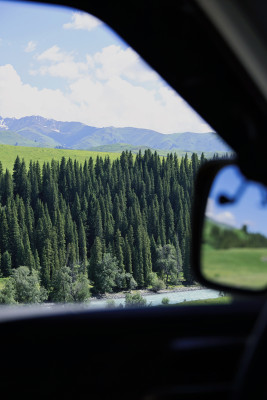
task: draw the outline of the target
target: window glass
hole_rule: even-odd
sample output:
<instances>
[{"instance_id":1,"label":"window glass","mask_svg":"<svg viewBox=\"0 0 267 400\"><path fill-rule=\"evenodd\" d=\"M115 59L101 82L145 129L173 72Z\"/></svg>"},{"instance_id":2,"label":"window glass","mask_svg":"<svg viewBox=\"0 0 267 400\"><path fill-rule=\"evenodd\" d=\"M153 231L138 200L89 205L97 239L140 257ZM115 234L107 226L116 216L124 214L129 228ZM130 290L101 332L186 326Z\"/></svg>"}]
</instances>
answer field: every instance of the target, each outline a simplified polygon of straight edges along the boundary
<instances>
[{"instance_id":1,"label":"window glass","mask_svg":"<svg viewBox=\"0 0 267 400\"><path fill-rule=\"evenodd\" d=\"M194 280L190 268L191 206L194 180L199 166L208 158L230 151L215 133L161 77L146 64L135 51L103 23L91 15L67 8L0 1L0 162L0 304L42 303L50 307L56 303L82 303L89 307L102 307L171 304L218 297L218 293L199 286Z\"/></svg>"}]
</instances>

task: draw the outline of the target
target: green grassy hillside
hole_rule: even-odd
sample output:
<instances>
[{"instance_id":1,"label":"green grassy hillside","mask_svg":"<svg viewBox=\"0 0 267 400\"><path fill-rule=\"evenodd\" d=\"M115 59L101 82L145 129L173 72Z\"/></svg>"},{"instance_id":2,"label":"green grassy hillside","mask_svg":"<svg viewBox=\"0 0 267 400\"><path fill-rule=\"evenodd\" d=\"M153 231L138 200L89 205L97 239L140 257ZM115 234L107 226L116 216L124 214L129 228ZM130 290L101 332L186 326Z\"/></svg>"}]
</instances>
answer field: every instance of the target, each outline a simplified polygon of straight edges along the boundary
<instances>
[{"instance_id":1,"label":"green grassy hillside","mask_svg":"<svg viewBox=\"0 0 267 400\"><path fill-rule=\"evenodd\" d=\"M259 233L252 233L248 232L246 226L240 229L232 227L228 225L219 223L213 220L206 218L203 231L202 260L201 260L203 273L206 278L214 282L235 287L240 287L254 289L264 289L267 285L267 238L263 235Z\"/></svg>"},{"instance_id":2,"label":"green grassy hillside","mask_svg":"<svg viewBox=\"0 0 267 400\"><path fill-rule=\"evenodd\" d=\"M255 289L262 289L266 287L267 283L266 263L267 257L267 248L243 248L219 249L212 249L209 245L203 246L202 256L203 272L206 278L215 282L232 286Z\"/></svg>"},{"instance_id":3,"label":"green grassy hillside","mask_svg":"<svg viewBox=\"0 0 267 400\"><path fill-rule=\"evenodd\" d=\"M5 131L0 131L0 143L4 145L9 145L26 146L30 146L35 147L39 145L39 143L26 137L24 137L19 134L15 132L9 131L7 131L3 130Z\"/></svg>"},{"instance_id":4,"label":"green grassy hillside","mask_svg":"<svg viewBox=\"0 0 267 400\"><path fill-rule=\"evenodd\" d=\"M91 157L95 160L98 155L102 157L109 156L111 160L117 159L120 155L120 153L114 153L116 152L109 153L81 150L68 150L62 149L40 148L16 146L4 145L0 145L0 160L2 163L4 171L6 168L12 171L15 160L18 154L22 160L23 157L28 167L30 160L35 161L39 161L40 165L53 159L60 161L62 157L75 159L81 163L83 163L87 158L87 160Z\"/></svg>"},{"instance_id":5,"label":"green grassy hillside","mask_svg":"<svg viewBox=\"0 0 267 400\"><path fill-rule=\"evenodd\" d=\"M148 149L151 149L152 152L157 151L157 154L161 156L166 156L170 153L176 153L179 158L183 157L187 154L190 158L194 152L200 157L203 151L186 151L174 148L170 150L167 150L145 146L132 145L124 143L115 143L117 144L104 145L87 148L91 151L104 152L121 152L126 150L130 151L134 154L137 154L140 150L143 152ZM208 159L213 158L215 152L204 152L205 157ZM225 155L225 152L217 152L215 153L222 157Z\"/></svg>"}]
</instances>

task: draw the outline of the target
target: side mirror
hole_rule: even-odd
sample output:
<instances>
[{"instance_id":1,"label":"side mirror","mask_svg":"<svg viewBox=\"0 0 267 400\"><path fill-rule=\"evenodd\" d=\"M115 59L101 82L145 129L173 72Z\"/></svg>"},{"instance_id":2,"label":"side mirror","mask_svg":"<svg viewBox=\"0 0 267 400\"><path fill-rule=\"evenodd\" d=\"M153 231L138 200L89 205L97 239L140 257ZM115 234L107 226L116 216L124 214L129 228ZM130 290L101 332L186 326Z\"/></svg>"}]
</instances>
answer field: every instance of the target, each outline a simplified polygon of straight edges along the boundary
<instances>
[{"instance_id":1,"label":"side mirror","mask_svg":"<svg viewBox=\"0 0 267 400\"><path fill-rule=\"evenodd\" d=\"M216 289L242 293L262 293L267 290L267 188L261 184L247 179L233 161L218 160L206 163L199 172L195 187L195 198L193 222L192 253L192 263L197 281L205 285Z\"/></svg>"}]
</instances>

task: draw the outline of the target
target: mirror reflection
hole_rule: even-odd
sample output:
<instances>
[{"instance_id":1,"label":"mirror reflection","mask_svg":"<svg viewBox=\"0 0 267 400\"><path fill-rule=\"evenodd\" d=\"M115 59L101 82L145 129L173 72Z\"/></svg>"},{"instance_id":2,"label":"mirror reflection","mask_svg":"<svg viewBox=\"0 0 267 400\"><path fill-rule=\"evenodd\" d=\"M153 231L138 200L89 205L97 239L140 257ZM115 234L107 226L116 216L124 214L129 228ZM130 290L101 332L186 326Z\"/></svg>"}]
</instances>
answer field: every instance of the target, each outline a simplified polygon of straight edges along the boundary
<instances>
[{"instance_id":1,"label":"mirror reflection","mask_svg":"<svg viewBox=\"0 0 267 400\"><path fill-rule=\"evenodd\" d=\"M213 183L209 195L205 215L205 219L203 227L203 237L201 255L202 272L206 279L215 283L239 288L257 290L264 289L267 285L267 190L263 185L246 179L236 165L227 165L220 170Z\"/></svg>"}]
</instances>

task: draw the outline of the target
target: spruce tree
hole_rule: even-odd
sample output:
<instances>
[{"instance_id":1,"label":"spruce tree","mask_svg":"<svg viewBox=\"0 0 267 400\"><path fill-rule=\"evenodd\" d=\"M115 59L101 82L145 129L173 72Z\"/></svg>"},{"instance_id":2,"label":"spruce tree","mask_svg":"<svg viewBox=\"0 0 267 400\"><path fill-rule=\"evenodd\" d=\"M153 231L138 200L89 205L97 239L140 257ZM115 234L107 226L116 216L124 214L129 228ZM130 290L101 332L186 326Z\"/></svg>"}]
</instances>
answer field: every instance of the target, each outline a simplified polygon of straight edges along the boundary
<instances>
[{"instance_id":1,"label":"spruce tree","mask_svg":"<svg viewBox=\"0 0 267 400\"><path fill-rule=\"evenodd\" d=\"M87 250L86 239L85 230L81 220L80 219L79 228L79 252L80 250L79 256L80 262L81 262L83 267L83 271L85 272L87 267L88 262L87 261Z\"/></svg>"},{"instance_id":2,"label":"spruce tree","mask_svg":"<svg viewBox=\"0 0 267 400\"><path fill-rule=\"evenodd\" d=\"M96 270L98 265L102 260L103 256L101 239L97 236L91 249L91 253L89 267L88 273L89 279L90 279L94 281L96 276Z\"/></svg>"},{"instance_id":3,"label":"spruce tree","mask_svg":"<svg viewBox=\"0 0 267 400\"><path fill-rule=\"evenodd\" d=\"M0 221L1 219L0 228L0 248L4 253L9 247L9 237L8 233L9 231L8 224L7 220L6 213L5 209L2 209L0 213Z\"/></svg>"},{"instance_id":4,"label":"spruce tree","mask_svg":"<svg viewBox=\"0 0 267 400\"><path fill-rule=\"evenodd\" d=\"M51 273L53 262L53 252L51 242L49 239L46 239L42 250L41 259L41 268L40 273L42 285L47 289L50 287L51 277Z\"/></svg>"},{"instance_id":5,"label":"spruce tree","mask_svg":"<svg viewBox=\"0 0 267 400\"><path fill-rule=\"evenodd\" d=\"M19 226L18 222L17 213L14 201L10 203L10 211L9 234L9 243L8 247L11 255L12 255L12 259L13 265L16 268L23 264L23 259L24 249L22 237L22 233Z\"/></svg>"},{"instance_id":6,"label":"spruce tree","mask_svg":"<svg viewBox=\"0 0 267 400\"><path fill-rule=\"evenodd\" d=\"M3 277L9 277L12 273L12 265L11 256L8 251L5 251L2 256L1 263L1 270Z\"/></svg>"},{"instance_id":7,"label":"spruce tree","mask_svg":"<svg viewBox=\"0 0 267 400\"><path fill-rule=\"evenodd\" d=\"M23 265L28 266L31 272L34 268L35 270L35 260L31 249L29 237L27 231L25 231L23 237L24 250L23 259Z\"/></svg>"},{"instance_id":8,"label":"spruce tree","mask_svg":"<svg viewBox=\"0 0 267 400\"><path fill-rule=\"evenodd\" d=\"M1 201L3 205L6 205L8 201L8 200L13 199L14 187L12 177L9 171L7 169L2 180L1 178L2 187L1 190Z\"/></svg>"}]
</instances>

